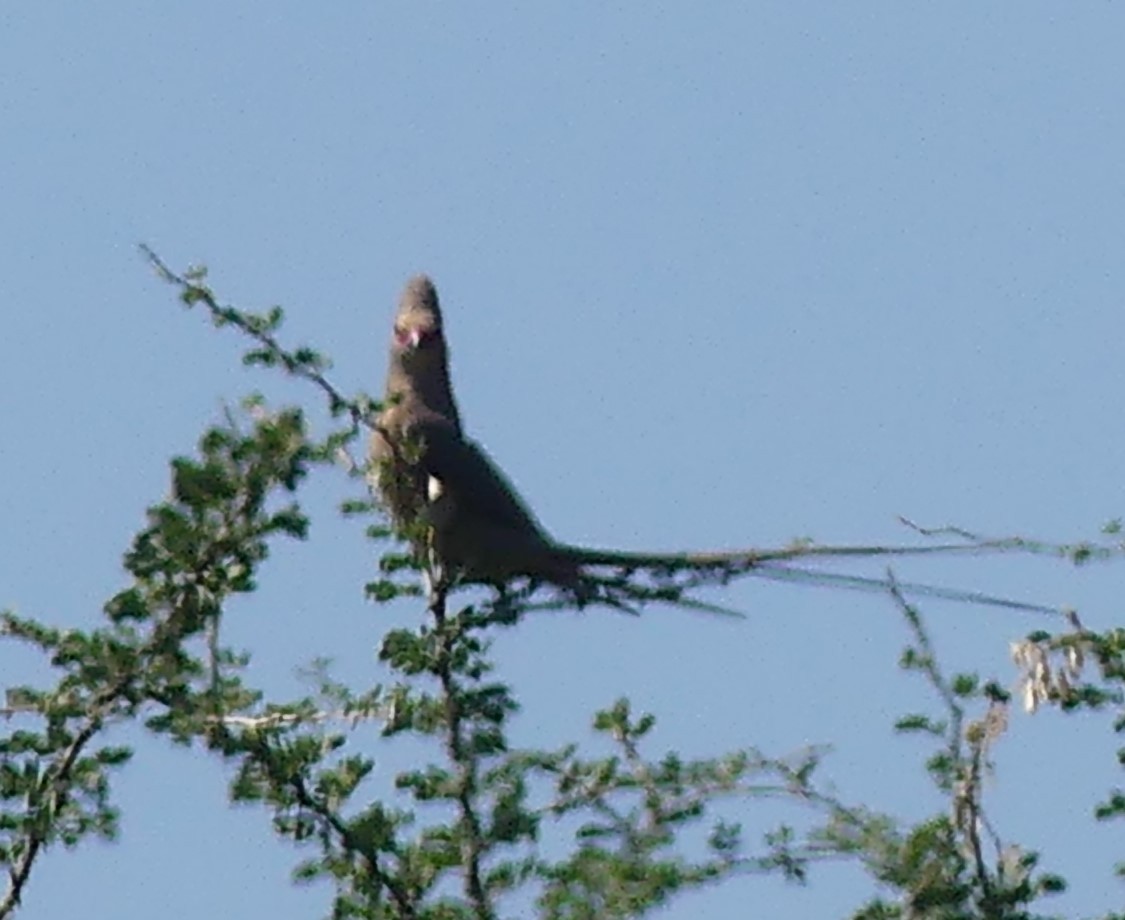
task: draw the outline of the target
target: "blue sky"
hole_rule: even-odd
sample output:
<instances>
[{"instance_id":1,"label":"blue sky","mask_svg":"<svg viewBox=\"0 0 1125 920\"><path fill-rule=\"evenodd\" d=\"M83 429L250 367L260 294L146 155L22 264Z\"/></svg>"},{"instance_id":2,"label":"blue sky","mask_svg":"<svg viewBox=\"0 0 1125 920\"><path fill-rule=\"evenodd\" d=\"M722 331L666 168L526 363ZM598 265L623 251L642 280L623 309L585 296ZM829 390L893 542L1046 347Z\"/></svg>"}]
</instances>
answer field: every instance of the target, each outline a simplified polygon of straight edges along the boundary
<instances>
[{"instance_id":1,"label":"blue sky","mask_svg":"<svg viewBox=\"0 0 1125 920\"><path fill-rule=\"evenodd\" d=\"M237 364L240 343L180 309L135 253L144 240L176 267L204 261L223 297L246 308L286 305L289 341L312 341L336 359L335 379L347 390L381 388L389 316L403 280L426 269L443 295L462 414L560 539L648 549L782 544L799 535L840 543L903 539L895 517L1066 540L1090 536L1123 509L1121 416L1125 213L1125 9L1111 4L566 4L126 3L6 5L0 13L0 262L3 415L0 602L59 624L90 626L123 578L119 560L147 505L166 494L168 457L187 451L224 403L252 389L313 404L311 393ZM625 693L660 717L653 748L706 755L753 743L778 754L814 741L837 743L827 770L843 796L917 818L936 806L919 768L924 750L890 731L894 718L929 698L894 666L906 632L888 601L747 581L719 595L750 614L740 625L658 610L638 621L601 613L542 617L496 643L500 671L524 699L515 741L548 744L585 736L591 712ZM124 822L120 843L50 854L35 876L22 916L166 917L237 916L236 903L283 920L321 913L326 892L288 885L297 854L272 838L266 813L225 805L226 772L217 762L129 732L140 752L118 783ZM331 516L347 485L329 477L312 486L313 540L275 552L258 595L231 608L226 634L255 654L251 677L279 695L303 692L295 668L322 653L357 685L380 679L373 652L385 628L417 620L413 607L373 608L360 598L375 563L356 526ZM1109 867L1123 852L1120 827L1092 825L1092 804L1120 779L1105 719L1013 715L989 795L995 823L1074 883L1055 908L1073 916L1121 904ZM898 574L1077 606L1094 628L1117 623L1120 567L1075 571L1042 560L903 563ZM688 897L662 913L669 918L741 915L749 898L764 916L841 917L871 891L861 874L834 866L803 891L752 878ZM1038 623L1018 614L925 604L944 661L1014 680L1007 644ZM25 655L0 648L6 679L37 673Z\"/></svg>"}]
</instances>

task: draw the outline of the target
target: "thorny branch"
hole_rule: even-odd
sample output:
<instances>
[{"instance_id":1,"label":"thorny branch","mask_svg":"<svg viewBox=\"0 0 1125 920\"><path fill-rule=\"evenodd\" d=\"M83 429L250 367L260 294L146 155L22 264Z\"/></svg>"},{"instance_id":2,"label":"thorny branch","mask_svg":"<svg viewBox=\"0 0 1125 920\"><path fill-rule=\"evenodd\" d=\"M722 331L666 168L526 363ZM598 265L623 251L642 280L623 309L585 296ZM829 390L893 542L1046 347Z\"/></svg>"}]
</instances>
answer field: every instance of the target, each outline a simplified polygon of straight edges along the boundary
<instances>
[{"instance_id":1,"label":"thorny branch","mask_svg":"<svg viewBox=\"0 0 1125 920\"><path fill-rule=\"evenodd\" d=\"M207 308L216 324L231 324L259 343L282 364L287 372L311 382L324 392L328 399L331 412L346 411L352 419L354 429L363 426L376 430L373 407L364 399L349 400L329 381L314 363L299 361L279 343L264 324L251 322L241 311L220 304L211 289L190 276L176 273L147 244L140 244L139 249L162 279L180 288L182 300L189 306L200 302Z\"/></svg>"},{"instance_id":2,"label":"thorny branch","mask_svg":"<svg viewBox=\"0 0 1125 920\"><path fill-rule=\"evenodd\" d=\"M958 790L958 801L962 806L963 813L958 823L962 832L966 835L972 855L977 879L986 901L992 898L992 886L988 871L984 861L980 830L983 824L981 796L984 753L985 747L983 743L973 743L971 753L968 776L962 780L962 788Z\"/></svg>"},{"instance_id":3,"label":"thorny branch","mask_svg":"<svg viewBox=\"0 0 1125 920\"><path fill-rule=\"evenodd\" d=\"M86 711L82 724L52 769L45 772L40 788L48 790L47 801L39 804L39 811L57 816L69 802L74 770L84 750L113 714L116 706L127 698L134 683L143 672L144 662L152 655L159 654L181 629L176 616L171 616L165 621L158 624L152 635L139 651L131 667L122 672L112 683L93 696ZM9 870L9 886L0 904L0 920L8 917L19 904L34 864L47 842L53 823L37 820L28 821L24 848ZM16 703L7 707L2 714L9 716L39 711L39 707ZM5 623L0 635L11 634Z\"/></svg>"},{"instance_id":4,"label":"thorny branch","mask_svg":"<svg viewBox=\"0 0 1125 920\"><path fill-rule=\"evenodd\" d=\"M891 596L906 620L921 653L915 661L942 700L951 717L947 731L948 753L953 763L960 763L962 759L962 731L964 711L942 673L931 641L917 609L906 600L894 579L893 572L888 571L888 577L891 583Z\"/></svg>"},{"instance_id":5,"label":"thorny branch","mask_svg":"<svg viewBox=\"0 0 1125 920\"><path fill-rule=\"evenodd\" d=\"M299 806L307 812L316 816L322 824L335 835L346 852L361 859L372 879L388 891L398 907L402 920L411 920L417 915L413 901L408 890L394 874L384 871L379 861L378 852L367 847L358 839L340 815L323 798L311 793L302 775L285 775L277 770L276 761L263 738L258 740L254 748L256 759L276 786L289 786Z\"/></svg>"},{"instance_id":6,"label":"thorny branch","mask_svg":"<svg viewBox=\"0 0 1125 920\"><path fill-rule=\"evenodd\" d=\"M434 618L440 646L435 668L441 686L444 705L447 753L457 772L456 794L461 824L461 857L464 874L465 892L478 920L492 920L494 914L483 884L482 859L486 845L476 801L478 790L478 757L466 742L466 726L461 701L464 691L457 683L452 658L460 627L449 622L446 614L447 586L441 573L429 568L428 573L429 591L429 610Z\"/></svg>"},{"instance_id":7,"label":"thorny branch","mask_svg":"<svg viewBox=\"0 0 1125 920\"><path fill-rule=\"evenodd\" d=\"M76 733L44 785L49 785L48 799L38 807L48 814L58 814L67 803L74 768L84 749L102 727L104 719L110 715L114 706L136 676L131 672L122 676L112 685L95 696L82 728ZM19 904L34 863L46 842L53 823L35 820L29 821L25 847L9 871L9 886L0 903L0 920L9 916Z\"/></svg>"},{"instance_id":8,"label":"thorny branch","mask_svg":"<svg viewBox=\"0 0 1125 920\"><path fill-rule=\"evenodd\" d=\"M908 623L919 653L913 659L914 666L922 672L941 699L950 717L945 730L949 772L943 779L953 797L953 826L964 836L984 905L991 904L995 894L994 881L985 862L982 832L987 834L995 850L998 864L1002 866L1003 843L984 811L982 800L984 774L988 766L987 757L990 746L1007 728L1007 706L998 699L990 699L987 711L981 719L965 725L965 710L939 665L928 633L917 610L907 601L894 583L893 572L887 575L892 584L891 597ZM967 757L963 746L968 743Z\"/></svg>"}]
</instances>

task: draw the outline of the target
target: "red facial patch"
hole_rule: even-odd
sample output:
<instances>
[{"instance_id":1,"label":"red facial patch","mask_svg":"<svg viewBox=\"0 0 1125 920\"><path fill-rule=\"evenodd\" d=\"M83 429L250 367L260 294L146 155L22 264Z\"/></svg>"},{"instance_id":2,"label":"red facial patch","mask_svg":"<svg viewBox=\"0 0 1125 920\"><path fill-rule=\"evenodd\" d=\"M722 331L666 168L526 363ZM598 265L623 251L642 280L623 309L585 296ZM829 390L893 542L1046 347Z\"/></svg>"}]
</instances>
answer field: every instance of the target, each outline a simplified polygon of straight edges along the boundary
<instances>
[{"instance_id":1,"label":"red facial patch","mask_svg":"<svg viewBox=\"0 0 1125 920\"><path fill-rule=\"evenodd\" d=\"M397 345L402 348L418 348L433 340L438 333L433 328L417 327L401 328L395 327L394 334Z\"/></svg>"}]
</instances>

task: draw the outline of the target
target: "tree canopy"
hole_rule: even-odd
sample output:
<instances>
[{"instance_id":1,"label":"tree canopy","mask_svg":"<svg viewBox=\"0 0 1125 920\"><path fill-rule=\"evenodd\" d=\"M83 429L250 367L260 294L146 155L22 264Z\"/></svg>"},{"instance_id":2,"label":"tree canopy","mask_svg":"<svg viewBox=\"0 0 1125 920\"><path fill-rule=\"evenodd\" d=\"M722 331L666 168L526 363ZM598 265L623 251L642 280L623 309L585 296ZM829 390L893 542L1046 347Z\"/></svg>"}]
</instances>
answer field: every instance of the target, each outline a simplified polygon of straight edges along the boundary
<instances>
[{"instance_id":1,"label":"tree canopy","mask_svg":"<svg viewBox=\"0 0 1125 920\"><path fill-rule=\"evenodd\" d=\"M458 591L397 543L364 488L364 464L352 450L378 408L372 396L343 394L329 379L330 363L318 350L283 345L281 308L259 314L220 304L200 270L177 274L149 255L186 307L201 307L216 326L233 328L249 339L244 362L286 372L309 383L323 397L329 428L315 435L304 411L252 394L200 437L195 455L171 460L171 497L154 505L123 559L130 583L105 603L103 624L84 631L5 611L0 636L36 649L50 666L51 681L7 688L0 752L0 860L9 875L0 918L16 914L45 851L115 836L122 821L112 791L134 748L106 740L112 727L135 722L185 748L184 756L212 756L233 768L230 799L265 809L276 834L294 846L296 881L326 880L333 892L327 915L340 918L618 918L645 916L690 891L743 875L774 875L796 884L816 884L819 863L850 861L871 877L872 896L860 905L841 905L840 916L856 918L1023 918L1051 916L1051 896L1068 885L1031 848L1008 839L988 814L994 748L1003 741L1013 709L1103 712L1113 733L1122 731L1125 630L1088 631L1071 611L1012 646L1019 682L1013 693L1009 676L962 672L937 658L920 605L928 587L839 575L830 586L881 591L897 609L910 636L899 662L907 678L928 687L930 707L898 715L895 730L918 738L919 761L943 805L922 821L905 821L871 803L851 801L825 778L826 746L776 754L750 747L697 758L657 749L650 735L658 717L617 698L590 717L594 746L561 737L554 747L527 749L511 744L509 727L520 706L519 690L496 677L492 641L535 615L577 602L525 582L503 591ZM307 696L273 699L248 679L249 655L228 645L222 628L232 598L255 592L271 550L282 541L307 539L309 520L299 498L311 476L343 474L356 485L340 512L365 522L381 574L364 588L375 605L407 597L419 610L415 627L390 629L377 638L382 668L365 687L340 682L326 661L309 663ZM957 551L1032 553L1084 562L1121 557L1116 523L1097 540L1070 546L947 532L936 534ZM686 578L641 586L623 571L621 585L635 604L705 608L694 590L742 573L706 569ZM424 740L427 755L387 780L372 771L381 750L409 736ZM1108 822L1125 814L1125 794L1108 790L1090 820ZM728 815L731 801L760 805L768 821L751 829ZM785 562L816 554L818 547L799 543L775 552ZM839 547L827 555L887 555L888 547ZM1005 601L968 591L958 596L969 604ZM791 578L817 577L797 568Z\"/></svg>"}]
</instances>

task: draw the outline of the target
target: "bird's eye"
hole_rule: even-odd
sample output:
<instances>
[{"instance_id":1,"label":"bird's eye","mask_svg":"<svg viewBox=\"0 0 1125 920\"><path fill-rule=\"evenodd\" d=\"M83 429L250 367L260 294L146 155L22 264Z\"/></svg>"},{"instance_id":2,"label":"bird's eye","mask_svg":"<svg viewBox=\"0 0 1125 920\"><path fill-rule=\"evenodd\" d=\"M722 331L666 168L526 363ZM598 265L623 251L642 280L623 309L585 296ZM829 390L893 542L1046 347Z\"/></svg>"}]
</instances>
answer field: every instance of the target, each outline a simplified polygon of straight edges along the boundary
<instances>
[{"instance_id":1,"label":"bird's eye","mask_svg":"<svg viewBox=\"0 0 1125 920\"><path fill-rule=\"evenodd\" d=\"M396 326L394 332L396 343L402 348L417 349L426 347L434 342L438 336L437 330L431 328L415 326L406 327Z\"/></svg>"}]
</instances>

